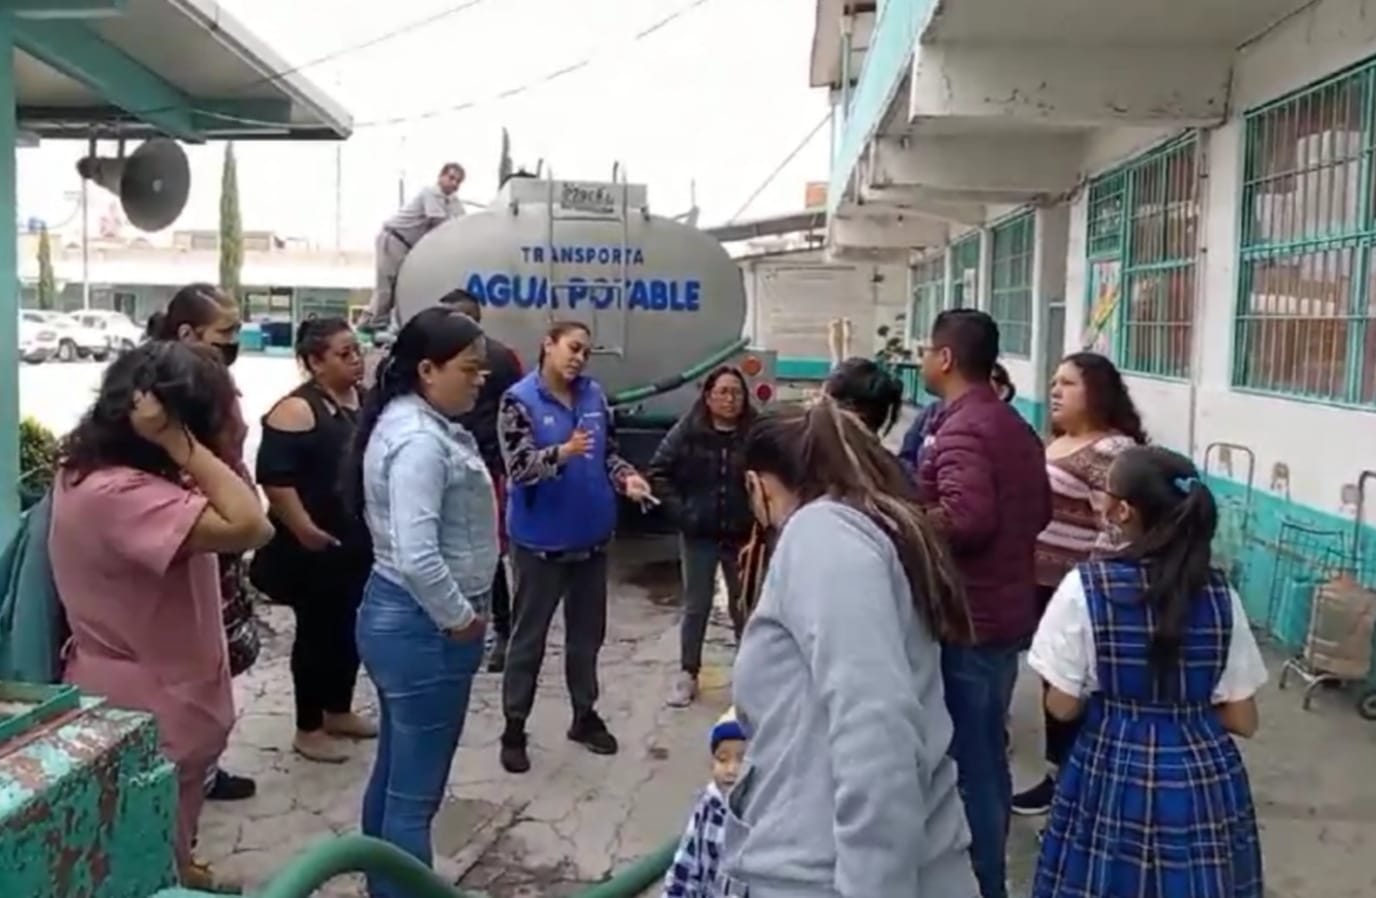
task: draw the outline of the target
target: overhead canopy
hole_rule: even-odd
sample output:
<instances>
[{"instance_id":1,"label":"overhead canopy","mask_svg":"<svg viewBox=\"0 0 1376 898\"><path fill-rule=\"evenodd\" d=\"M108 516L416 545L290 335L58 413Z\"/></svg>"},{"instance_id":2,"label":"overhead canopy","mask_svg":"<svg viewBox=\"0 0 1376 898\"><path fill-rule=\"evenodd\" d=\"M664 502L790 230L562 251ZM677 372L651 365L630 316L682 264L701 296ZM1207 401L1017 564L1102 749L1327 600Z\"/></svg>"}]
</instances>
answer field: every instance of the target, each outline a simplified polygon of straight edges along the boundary
<instances>
[{"instance_id":1,"label":"overhead canopy","mask_svg":"<svg viewBox=\"0 0 1376 898\"><path fill-rule=\"evenodd\" d=\"M212 0L0 0L0 10L16 14L13 67L20 130L43 137L88 137L91 133L138 138L160 133L190 142L218 139L343 139L350 135L353 121L346 110Z\"/></svg>"}]
</instances>

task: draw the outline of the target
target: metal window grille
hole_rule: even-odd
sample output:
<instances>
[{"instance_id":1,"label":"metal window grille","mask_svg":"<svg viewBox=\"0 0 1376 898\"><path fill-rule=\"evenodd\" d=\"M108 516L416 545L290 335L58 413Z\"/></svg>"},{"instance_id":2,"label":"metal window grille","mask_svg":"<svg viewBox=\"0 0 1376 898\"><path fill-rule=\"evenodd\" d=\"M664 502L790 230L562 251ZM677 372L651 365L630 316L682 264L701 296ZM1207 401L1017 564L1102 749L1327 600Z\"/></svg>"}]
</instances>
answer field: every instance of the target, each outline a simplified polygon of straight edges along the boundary
<instances>
[{"instance_id":1,"label":"metal window grille","mask_svg":"<svg viewBox=\"0 0 1376 898\"><path fill-rule=\"evenodd\" d=\"M914 341L924 342L928 337L937 314L944 308L945 282L945 254L921 262L913 268L912 301L909 318L911 325L911 336Z\"/></svg>"},{"instance_id":2,"label":"metal window grille","mask_svg":"<svg viewBox=\"0 0 1376 898\"><path fill-rule=\"evenodd\" d=\"M1376 61L1311 87L1246 115L1242 227L1233 378L1235 386L1307 398L1369 407L1376 406L1376 306L1372 299L1373 249L1376 245L1376 211L1373 207L1372 151L1376 141L1376 67Z\"/></svg>"},{"instance_id":3,"label":"metal window grille","mask_svg":"<svg viewBox=\"0 0 1376 898\"><path fill-rule=\"evenodd\" d=\"M950 295L950 308L975 308L978 304L978 281L980 261L980 236L978 231L955 242L950 249L952 260L952 281Z\"/></svg>"},{"instance_id":4,"label":"metal window grille","mask_svg":"<svg viewBox=\"0 0 1376 898\"><path fill-rule=\"evenodd\" d=\"M1004 353L1014 356L1029 357L1031 353L1033 294L1033 272L1035 216L1030 211L991 229L991 256L990 313L999 326L1001 348Z\"/></svg>"},{"instance_id":5,"label":"metal window grille","mask_svg":"<svg viewBox=\"0 0 1376 898\"><path fill-rule=\"evenodd\" d=\"M1181 379L1190 375L1195 304L1200 215L1198 167L1201 143L1193 132L1092 182L1088 206L1087 254L1091 273L1086 325L1091 335L1085 344L1114 356L1124 371Z\"/></svg>"}]
</instances>

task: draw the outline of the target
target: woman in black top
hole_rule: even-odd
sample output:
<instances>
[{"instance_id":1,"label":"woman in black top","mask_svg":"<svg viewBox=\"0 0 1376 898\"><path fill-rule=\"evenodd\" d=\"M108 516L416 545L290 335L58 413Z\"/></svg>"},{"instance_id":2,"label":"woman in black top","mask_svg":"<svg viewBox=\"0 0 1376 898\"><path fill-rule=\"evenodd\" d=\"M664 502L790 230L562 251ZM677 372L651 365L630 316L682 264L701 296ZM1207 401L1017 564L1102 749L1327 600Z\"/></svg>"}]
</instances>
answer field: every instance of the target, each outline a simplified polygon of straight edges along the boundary
<instances>
[{"instance_id":1,"label":"woman in black top","mask_svg":"<svg viewBox=\"0 0 1376 898\"><path fill-rule=\"evenodd\" d=\"M745 379L739 370L724 365L711 372L703 382L701 395L691 410L668 432L650 462L649 475L654 491L681 532L680 559L682 572L684 616L681 628L681 671L674 681L666 703L677 708L687 706L696 699L704 640L715 591L717 570L722 570L731 608L737 607L741 584L739 556L750 535L753 519L745 487L742 446L753 417Z\"/></svg>"},{"instance_id":2,"label":"woman in black top","mask_svg":"<svg viewBox=\"0 0 1376 898\"><path fill-rule=\"evenodd\" d=\"M353 437L359 405L358 385L363 373L362 355L355 334L342 318L325 318L304 321L297 331L296 354L309 379L278 402L263 420L263 436L257 459L257 477L268 498L276 534L272 542L257 553L252 567L252 582L273 599L293 607L297 625L291 660L298 723L293 749L307 759L328 763L344 762L349 755L336 737L363 739L376 737L376 726L350 711L359 663L354 634L355 615L372 563L371 547L363 524L347 511L339 490L339 468Z\"/></svg>"}]
</instances>

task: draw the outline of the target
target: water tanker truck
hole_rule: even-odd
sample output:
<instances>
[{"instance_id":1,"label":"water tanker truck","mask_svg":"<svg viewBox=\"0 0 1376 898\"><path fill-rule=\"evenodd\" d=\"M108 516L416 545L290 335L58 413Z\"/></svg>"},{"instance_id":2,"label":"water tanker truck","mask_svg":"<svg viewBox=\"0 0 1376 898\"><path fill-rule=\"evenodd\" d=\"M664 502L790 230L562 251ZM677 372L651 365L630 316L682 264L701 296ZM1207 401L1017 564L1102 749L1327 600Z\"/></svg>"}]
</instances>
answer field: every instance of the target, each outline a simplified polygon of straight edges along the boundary
<instances>
[{"instance_id":1,"label":"water tanker truck","mask_svg":"<svg viewBox=\"0 0 1376 898\"><path fill-rule=\"evenodd\" d=\"M420 239L401 266L394 295L403 322L456 287L463 287L483 305L483 329L513 348L528 368L535 364L541 340L552 321L575 320L589 326L594 343L588 373L600 381L613 404L622 454L643 470L664 433L695 401L703 377L719 365L732 364L744 373L752 401L760 407L776 397L774 353L752 347L743 335L748 303L740 269L716 239L683 222L649 213L647 187L617 179L606 182L556 180L550 177L510 177L488 209L451 220Z\"/></svg>"}]
</instances>

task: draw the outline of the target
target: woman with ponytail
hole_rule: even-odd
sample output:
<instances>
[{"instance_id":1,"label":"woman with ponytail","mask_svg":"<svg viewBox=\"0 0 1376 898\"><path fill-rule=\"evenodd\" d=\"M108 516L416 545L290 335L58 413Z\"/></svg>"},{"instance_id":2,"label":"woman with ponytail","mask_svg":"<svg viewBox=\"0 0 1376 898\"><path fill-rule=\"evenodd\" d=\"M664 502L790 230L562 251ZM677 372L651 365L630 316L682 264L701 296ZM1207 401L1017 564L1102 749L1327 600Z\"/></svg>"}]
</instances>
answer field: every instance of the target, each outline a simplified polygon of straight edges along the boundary
<instances>
[{"instance_id":1,"label":"woman with ponytail","mask_svg":"<svg viewBox=\"0 0 1376 898\"><path fill-rule=\"evenodd\" d=\"M379 742L362 809L362 833L388 841L429 865L432 861L431 824L442 798L467 711L473 679L483 660L485 627L499 551L492 481L474 436L454 420L473 408L484 378L485 345L479 324L456 310L438 306L420 311L401 329L360 414L345 482L353 507L367 523L375 558L357 617L358 654L377 690L381 715ZM369 884L371 898L401 898L399 885L375 875Z\"/></svg>"},{"instance_id":2,"label":"woman with ponytail","mask_svg":"<svg viewBox=\"0 0 1376 898\"><path fill-rule=\"evenodd\" d=\"M1035 878L1033 898L1081 898L1088 895L1132 895L1141 898L1262 898L1263 885L1259 838L1248 776L1232 736L1251 737L1259 726L1254 696L1266 679L1266 670L1239 598L1211 562L1210 549L1219 518L1214 498L1191 460L1164 448L1138 446L1122 450L1108 471L1104 516L1127 543L1112 557L1081 563L1065 577L1050 600L1029 653L1029 664L1047 682L1046 709L1059 720L1083 719L1083 726L1057 784Z\"/></svg>"},{"instance_id":3,"label":"woman with ponytail","mask_svg":"<svg viewBox=\"0 0 1376 898\"><path fill-rule=\"evenodd\" d=\"M865 898L921 894L926 898L969 898L978 892L968 853L970 836L958 790L956 764L948 755L953 726L943 698L940 639L969 640L973 626L943 544L916 503L902 465L856 415L826 396L807 410L791 407L766 414L751 428L744 445L744 467L754 515L779 535L758 604L744 630L733 676L736 709L749 738L744 765L727 802L725 873L732 883L726 894L766 898Z\"/></svg>"}]
</instances>

